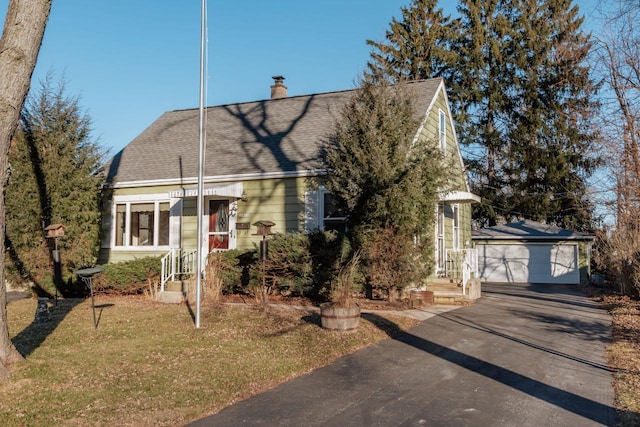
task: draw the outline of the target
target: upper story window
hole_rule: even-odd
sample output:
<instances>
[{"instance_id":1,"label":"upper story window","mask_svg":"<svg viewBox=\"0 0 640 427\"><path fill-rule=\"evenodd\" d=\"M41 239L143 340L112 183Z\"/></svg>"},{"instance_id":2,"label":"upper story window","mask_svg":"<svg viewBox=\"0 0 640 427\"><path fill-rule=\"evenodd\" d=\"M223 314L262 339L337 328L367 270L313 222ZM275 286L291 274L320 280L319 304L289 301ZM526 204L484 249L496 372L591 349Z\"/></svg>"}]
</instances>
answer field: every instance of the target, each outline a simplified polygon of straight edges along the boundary
<instances>
[{"instance_id":1,"label":"upper story window","mask_svg":"<svg viewBox=\"0 0 640 427\"><path fill-rule=\"evenodd\" d=\"M169 229L170 209L169 202L151 201L147 202L116 202L115 207L115 246L120 247L148 247L169 246Z\"/></svg>"},{"instance_id":2,"label":"upper story window","mask_svg":"<svg viewBox=\"0 0 640 427\"><path fill-rule=\"evenodd\" d=\"M443 154L446 150L446 115L444 111L440 110L439 111L439 124L438 128L439 134L439 146Z\"/></svg>"}]
</instances>

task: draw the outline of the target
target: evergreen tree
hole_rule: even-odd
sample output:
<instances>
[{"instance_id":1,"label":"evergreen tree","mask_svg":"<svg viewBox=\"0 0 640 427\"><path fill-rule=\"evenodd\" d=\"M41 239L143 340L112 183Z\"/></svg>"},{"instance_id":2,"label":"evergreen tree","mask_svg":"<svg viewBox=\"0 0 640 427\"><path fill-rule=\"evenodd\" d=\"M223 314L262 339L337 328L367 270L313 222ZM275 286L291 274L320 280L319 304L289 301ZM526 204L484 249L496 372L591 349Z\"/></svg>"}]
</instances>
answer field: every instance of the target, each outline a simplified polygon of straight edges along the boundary
<instances>
[{"instance_id":1,"label":"evergreen tree","mask_svg":"<svg viewBox=\"0 0 640 427\"><path fill-rule=\"evenodd\" d=\"M571 0L493 0L489 1L467 0L460 4L462 36L456 44L460 57L457 77L452 85L452 96L461 142L467 146L473 158L469 163L474 191L483 198L483 204L477 208L474 217L482 225L493 225L501 218L505 220L527 218L582 230L590 229L592 208L586 195L586 181L596 165L591 148L595 135L587 126L596 106L594 84L590 79L586 60L590 47L589 39L581 31L582 18L578 18L578 8L571 5Z\"/></svg>"},{"instance_id":2,"label":"evergreen tree","mask_svg":"<svg viewBox=\"0 0 640 427\"><path fill-rule=\"evenodd\" d=\"M48 277L52 272L50 251L55 243L45 239L43 227L59 223L66 227L65 235L56 242L61 253L64 274L68 274L78 268L95 264L99 247L100 215L100 192L103 182L100 168L104 153L97 143L91 139L91 122L89 116L81 110L78 98L66 96L64 81L54 87L51 74L42 83L39 91L30 94L24 107L19 130L10 150L11 176L6 194L7 214L6 241L13 264L19 274L34 281L38 277Z\"/></svg>"},{"instance_id":3,"label":"evergreen tree","mask_svg":"<svg viewBox=\"0 0 640 427\"><path fill-rule=\"evenodd\" d=\"M348 213L347 225L355 251L360 250L365 254L382 253L395 255L394 268L406 272L402 283L388 283L390 300L394 298L394 291L413 281L417 282L428 275L433 262L435 204L438 199L438 191L445 188L447 174L444 160L436 141L413 144L419 123L414 111L410 83L401 83L393 86L365 80L342 112L326 150L325 165L329 173L326 179L326 185L333 195L339 208ZM403 247L402 251L390 251L382 247L378 236L387 232L385 241L389 245ZM375 268L374 263L369 263L369 268Z\"/></svg>"},{"instance_id":4,"label":"evergreen tree","mask_svg":"<svg viewBox=\"0 0 640 427\"><path fill-rule=\"evenodd\" d=\"M445 16L441 8L436 8L438 0L413 0L408 7L402 7L402 20L391 19L390 29L386 31L385 42L376 42L368 39L366 43L372 47L371 58L367 66L367 76L377 78L386 78L394 82L404 79L423 79L437 77L444 77L452 68L447 64L456 57L451 48L451 42L455 27L449 16Z\"/></svg>"},{"instance_id":5,"label":"evergreen tree","mask_svg":"<svg viewBox=\"0 0 640 427\"><path fill-rule=\"evenodd\" d=\"M592 146L597 135L590 125L599 103L595 102L596 86L590 78L587 57L591 48L590 38L580 30L583 20L578 14L578 6L571 6L571 0L550 0L544 1L524 0L516 4L514 27L519 30L513 42L516 59L514 73L516 77L511 95L510 120L511 124L507 139L511 143L505 160L505 172L509 175L508 192L503 193L506 206L510 206L514 216L525 217L583 231L591 231L593 207L586 194L586 181L597 165Z\"/></svg>"},{"instance_id":6,"label":"evergreen tree","mask_svg":"<svg viewBox=\"0 0 640 427\"><path fill-rule=\"evenodd\" d=\"M509 3L502 0L462 0L459 6L461 31L453 44L458 55L455 65L457 71L450 83L452 108L460 142L466 149L465 159L469 170L472 189L482 197L482 204L474 207L474 218L482 225L494 225L497 216L496 209L501 213L507 207L501 199L501 194L510 179L503 166L503 156L508 148L507 134L511 125L509 115L512 99L509 95L513 90L515 53L512 41L517 33L513 25L513 10L509 7Z\"/></svg>"},{"instance_id":7,"label":"evergreen tree","mask_svg":"<svg viewBox=\"0 0 640 427\"><path fill-rule=\"evenodd\" d=\"M452 20L436 8L437 2L414 0L409 8L402 8L402 21L392 20L385 43L367 42L375 48L368 65L369 75L394 81L399 78L416 79L440 75L446 78L459 139L462 145L473 191L482 196L483 204L475 206L474 218L481 225L493 225L501 219L529 218L583 230L590 229L592 207L586 195L586 182L596 165L591 148L595 135L588 124L596 106L594 82L589 78L586 58L591 46L588 37L581 32L582 19L570 0L459 0L459 19Z\"/></svg>"}]
</instances>

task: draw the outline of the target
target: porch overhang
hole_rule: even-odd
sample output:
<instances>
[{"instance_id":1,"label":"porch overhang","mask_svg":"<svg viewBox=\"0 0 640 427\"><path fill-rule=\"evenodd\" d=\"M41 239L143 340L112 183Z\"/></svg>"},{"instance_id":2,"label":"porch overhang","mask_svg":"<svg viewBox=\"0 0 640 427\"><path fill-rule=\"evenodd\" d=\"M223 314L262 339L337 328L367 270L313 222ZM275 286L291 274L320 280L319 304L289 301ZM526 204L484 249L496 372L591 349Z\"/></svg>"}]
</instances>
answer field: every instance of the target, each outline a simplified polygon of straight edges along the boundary
<instances>
[{"instance_id":1,"label":"porch overhang","mask_svg":"<svg viewBox=\"0 0 640 427\"><path fill-rule=\"evenodd\" d=\"M439 197L439 202L462 203L481 203L481 197L470 192L466 191L452 191L445 193L441 193Z\"/></svg>"},{"instance_id":2,"label":"porch overhang","mask_svg":"<svg viewBox=\"0 0 640 427\"><path fill-rule=\"evenodd\" d=\"M215 184L204 185L203 190L203 196L216 196L240 199L242 197L243 189L243 184L240 182L233 182L235 183ZM191 186L175 190L169 192L169 197L174 198L183 198L198 197L198 186Z\"/></svg>"}]
</instances>

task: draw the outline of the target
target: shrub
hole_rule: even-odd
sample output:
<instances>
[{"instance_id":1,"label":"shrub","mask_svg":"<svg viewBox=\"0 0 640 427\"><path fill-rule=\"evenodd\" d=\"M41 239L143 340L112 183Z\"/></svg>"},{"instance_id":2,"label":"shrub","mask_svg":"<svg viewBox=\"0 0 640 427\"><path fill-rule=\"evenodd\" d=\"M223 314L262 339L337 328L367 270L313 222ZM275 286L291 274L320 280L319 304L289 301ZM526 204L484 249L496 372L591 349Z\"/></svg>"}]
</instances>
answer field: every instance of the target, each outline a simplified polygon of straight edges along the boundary
<instances>
[{"instance_id":1,"label":"shrub","mask_svg":"<svg viewBox=\"0 0 640 427\"><path fill-rule=\"evenodd\" d=\"M334 231L328 231L316 230L308 233L309 245L312 261L312 281L309 296L316 298L328 298L331 291L331 285L337 278L337 276L342 267L341 263L343 259L347 259L351 251L351 244L345 236ZM360 286L358 283L356 288Z\"/></svg>"},{"instance_id":2,"label":"shrub","mask_svg":"<svg viewBox=\"0 0 640 427\"><path fill-rule=\"evenodd\" d=\"M104 265L104 272L94 277L93 283L95 292L111 293L123 295L140 294L146 289L149 279L159 276L161 272L161 264L160 257L146 257L128 261Z\"/></svg>"},{"instance_id":3,"label":"shrub","mask_svg":"<svg viewBox=\"0 0 640 427\"><path fill-rule=\"evenodd\" d=\"M343 267L341 261L350 255L350 246L344 237L334 232L326 232L317 230L308 234L296 233L275 235L269 238L269 259L264 265L264 270L257 250L232 250L210 254L208 259L205 285L207 289L225 294L240 293L258 297L266 293L290 296L303 296L315 299L326 299L329 295L332 281L336 279L339 270ZM160 278L161 262L159 257L148 257L125 262L104 265L104 272L94 278L94 289L99 292L125 295L149 293L149 283ZM267 288L263 290L263 278ZM356 283L356 290L362 284Z\"/></svg>"},{"instance_id":4,"label":"shrub","mask_svg":"<svg viewBox=\"0 0 640 427\"><path fill-rule=\"evenodd\" d=\"M269 293L299 296L306 295L311 288L312 278L312 271L311 255L308 236L300 233L293 233L289 234L278 234L269 239L268 246L268 260L265 264L265 279Z\"/></svg>"},{"instance_id":5,"label":"shrub","mask_svg":"<svg viewBox=\"0 0 640 427\"><path fill-rule=\"evenodd\" d=\"M426 275L420 267L421 265L418 249L411 241L411 236L402 236L397 229L385 228L369 234L365 244L367 261L366 270L369 281L373 288L386 294L390 302L395 302L404 288L411 284L420 280L421 273Z\"/></svg>"},{"instance_id":6,"label":"shrub","mask_svg":"<svg viewBox=\"0 0 640 427\"><path fill-rule=\"evenodd\" d=\"M257 289L260 285L260 280L258 270L258 258L257 251L253 250L244 251L236 250L227 251L214 253L209 256L210 262L216 263L216 274L220 281L221 292L225 294L238 293L244 293L254 295Z\"/></svg>"},{"instance_id":7,"label":"shrub","mask_svg":"<svg viewBox=\"0 0 640 427\"><path fill-rule=\"evenodd\" d=\"M268 260L263 267L258 250L240 251L235 249L210 255L216 259L216 277L220 279L223 293L242 293L258 297L264 294L276 294L288 296L304 296L316 299L328 297L330 286L340 267L340 259L350 250L344 239L336 233L316 230L308 234L297 233L273 235L268 241ZM263 278L265 286L263 290Z\"/></svg>"},{"instance_id":8,"label":"shrub","mask_svg":"<svg viewBox=\"0 0 640 427\"><path fill-rule=\"evenodd\" d=\"M609 282L614 284L619 292L634 298L640 298L640 228L633 222L620 221L616 229L609 233L603 232L597 232L593 253L593 259L596 271L605 271Z\"/></svg>"},{"instance_id":9,"label":"shrub","mask_svg":"<svg viewBox=\"0 0 640 427\"><path fill-rule=\"evenodd\" d=\"M356 304L353 299L353 294L359 282L358 278L361 276L360 271L360 253L356 252L351 258L345 261L332 282L331 286L330 299L332 303L335 307L348 308L352 307Z\"/></svg>"},{"instance_id":10,"label":"shrub","mask_svg":"<svg viewBox=\"0 0 640 427\"><path fill-rule=\"evenodd\" d=\"M205 279L203 284L204 304L215 305L219 303L224 285L224 278L223 274L226 266L226 259L216 253L212 253L207 258L205 270Z\"/></svg>"}]
</instances>

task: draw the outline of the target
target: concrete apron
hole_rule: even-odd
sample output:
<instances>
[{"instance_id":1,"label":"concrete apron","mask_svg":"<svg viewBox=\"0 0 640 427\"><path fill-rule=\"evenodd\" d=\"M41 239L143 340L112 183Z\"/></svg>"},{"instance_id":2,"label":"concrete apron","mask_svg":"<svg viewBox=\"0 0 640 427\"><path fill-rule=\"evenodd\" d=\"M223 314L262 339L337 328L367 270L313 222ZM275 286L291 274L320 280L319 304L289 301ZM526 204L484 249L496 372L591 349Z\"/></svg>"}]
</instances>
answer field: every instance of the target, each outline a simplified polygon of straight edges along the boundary
<instances>
[{"instance_id":1,"label":"concrete apron","mask_svg":"<svg viewBox=\"0 0 640 427\"><path fill-rule=\"evenodd\" d=\"M616 425L616 415L613 404L612 373L605 363L604 350L611 337L611 320L607 313L571 286L553 285L539 286L485 285L483 296L475 305L437 314L397 339L386 340L340 359L334 363L223 410L218 414L191 424L196 426L278 425L287 426L384 426L407 425L484 426L577 426Z\"/></svg>"}]
</instances>

